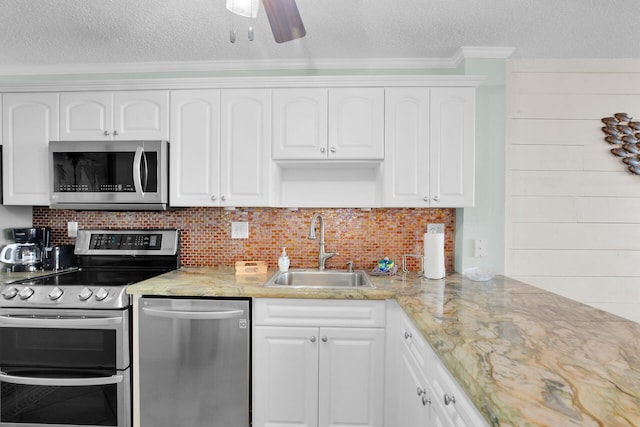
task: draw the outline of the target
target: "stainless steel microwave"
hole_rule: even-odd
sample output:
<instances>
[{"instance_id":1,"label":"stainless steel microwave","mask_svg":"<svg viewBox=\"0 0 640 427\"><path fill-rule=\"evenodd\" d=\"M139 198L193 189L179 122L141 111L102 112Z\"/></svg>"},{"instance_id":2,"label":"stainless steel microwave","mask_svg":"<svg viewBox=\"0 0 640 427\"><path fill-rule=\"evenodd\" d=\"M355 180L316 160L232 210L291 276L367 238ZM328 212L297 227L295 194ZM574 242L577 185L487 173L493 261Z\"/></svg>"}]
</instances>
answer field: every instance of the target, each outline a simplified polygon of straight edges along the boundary
<instances>
[{"instance_id":1,"label":"stainless steel microwave","mask_svg":"<svg viewBox=\"0 0 640 427\"><path fill-rule=\"evenodd\" d=\"M166 210L168 205L168 178L169 166L168 162L169 150L167 141L114 141L49 141L50 208L88 210Z\"/></svg>"}]
</instances>

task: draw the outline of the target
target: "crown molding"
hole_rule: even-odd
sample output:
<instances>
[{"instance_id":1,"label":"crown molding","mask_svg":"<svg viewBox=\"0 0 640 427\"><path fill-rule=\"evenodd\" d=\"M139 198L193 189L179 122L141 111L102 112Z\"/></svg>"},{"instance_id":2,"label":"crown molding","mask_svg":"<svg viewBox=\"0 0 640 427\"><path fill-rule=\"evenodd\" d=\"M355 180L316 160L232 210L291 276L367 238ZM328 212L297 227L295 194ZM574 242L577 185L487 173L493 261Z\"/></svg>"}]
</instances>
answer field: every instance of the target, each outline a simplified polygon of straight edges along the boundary
<instances>
[{"instance_id":1,"label":"crown molding","mask_svg":"<svg viewBox=\"0 0 640 427\"><path fill-rule=\"evenodd\" d=\"M193 78L144 78L132 79L84 80L63 80L55 79L38 81L16 82L0 82L0 92L47 92L70 91L110 90L148 90L157 89L168 90L191 89L271 88L304 87L416 87L424 86L435 87L477 87L485 80L485 76L457 75L382 75L380 76L297 76L219 77Z\"/></svg>"},{"instance_id":2,"label":"crown molding","mask_svg":"<svg viewBox=\"0 0 640 427\"><path fill-rule=\"evenodd\" d=\"M235 60L154 62L138 63L53 64L9 65L0 66L0 76L19 78L26 76L40 76L85 75L99 74L103 75L183 73L210 73L236 71L249 72L284 71L361 70L401 70L413 71L417 70L456 69L465 58L505 59L513 53L514 48L486 47L461 47L451 57L435 58L363 58L289 59Z\"/></svg>"}]
</instances>

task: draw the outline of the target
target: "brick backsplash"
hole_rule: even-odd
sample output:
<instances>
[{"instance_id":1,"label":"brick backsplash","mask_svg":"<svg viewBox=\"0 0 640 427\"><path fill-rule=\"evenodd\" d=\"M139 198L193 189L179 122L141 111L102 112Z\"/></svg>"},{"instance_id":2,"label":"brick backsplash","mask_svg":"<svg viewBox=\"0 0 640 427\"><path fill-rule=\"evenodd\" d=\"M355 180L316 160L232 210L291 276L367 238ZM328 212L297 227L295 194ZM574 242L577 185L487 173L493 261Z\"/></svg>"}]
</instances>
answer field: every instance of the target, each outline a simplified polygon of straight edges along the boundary
<instances>
[{"instance_id":1,"label":"brick backsplash","mask_svg":"<svg viewBox=\"0 0 640 427\"><path fill-rule=\"evenodd\" d=\"M312 241L307 239L311 217L317 212L323 215L325 226L326 251L340 253L326 262L327 268L344 268L347 260L353 260L356 268L370 270L376 265L377 260L387 256L401 265L403 254L423 254L423 234L428 223L440 223L445 225L445 269L452 271L454 266L455 209L373 209L369 211L357 209L306 209L292 210L276 208L239 208L235 210L226 210L222 208L187 208L164 212L119 212L56 210L45 207L33 207L33 227L51 226L53 244L74 244L74 239L67 237L67 222L76 221L80 229L143 228L176 228L181 230L181 260L183 266L216 266L233 265L237 261L257 260L266 261L270 268L277 268L277 259L283 246L287 248L292 268L317 268L318 240ZM231 224L235 221L247 221L249 225L249 239L231 239ZM417 265L412 261L409 269L418 270Z\"/></svg>"}]
</instances>

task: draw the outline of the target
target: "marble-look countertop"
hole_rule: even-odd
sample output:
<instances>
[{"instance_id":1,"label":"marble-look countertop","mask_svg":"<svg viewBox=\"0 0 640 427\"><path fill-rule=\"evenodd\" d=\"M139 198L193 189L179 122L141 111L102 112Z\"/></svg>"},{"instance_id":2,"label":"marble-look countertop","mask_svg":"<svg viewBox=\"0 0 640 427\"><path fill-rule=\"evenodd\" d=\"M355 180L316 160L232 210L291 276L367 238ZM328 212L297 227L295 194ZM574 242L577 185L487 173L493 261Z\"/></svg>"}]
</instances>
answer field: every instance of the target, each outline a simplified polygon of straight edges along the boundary
<instances>
[{"instance_id":1,"label":"marble-look countertop","mask_svg":"<svg viewBox=\"0 0 640 427\"><path fill-rule=\"evenodd\" d=\"M274 272L259 276L235 276L233 268L187 267L129 286L128 293L141 295L285 298L394 299L412 319L443 362L491 425L512 426L640 426L640 324L613 315L509 278L498 276L488 282L473 282L455 273L442 280L423 280L413 273L388 277L371 277L376 289L310 289L268 288L263 285Z\"/></svg>"}]
</instances>

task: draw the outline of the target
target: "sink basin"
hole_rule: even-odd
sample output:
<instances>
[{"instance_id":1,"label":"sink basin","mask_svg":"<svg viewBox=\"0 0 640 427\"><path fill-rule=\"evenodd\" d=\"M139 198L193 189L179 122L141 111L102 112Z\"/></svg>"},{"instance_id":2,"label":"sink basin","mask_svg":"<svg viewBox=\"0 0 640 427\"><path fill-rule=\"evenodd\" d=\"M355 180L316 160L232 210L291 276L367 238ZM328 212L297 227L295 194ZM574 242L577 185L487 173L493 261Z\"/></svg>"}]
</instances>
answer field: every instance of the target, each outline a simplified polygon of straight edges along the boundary
<instances>
[{"instance_id":1,"label":"sink basin","mask_svg":"<svg viewBox=\"0 0 640 427\"><path fill-rule=\"evenodd\" d=\"M289 270L289 271L276 273L266 284L267 287L286 287L309 288L352 288L365 287L374 288L373 284L367 275L364 270L355 270L351 272L344 270L327 270L323 271L315 270Z\"/></svg>"}]
</instances>

